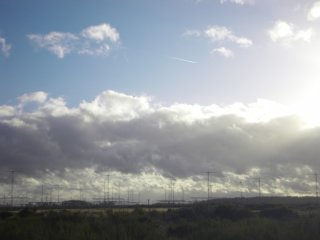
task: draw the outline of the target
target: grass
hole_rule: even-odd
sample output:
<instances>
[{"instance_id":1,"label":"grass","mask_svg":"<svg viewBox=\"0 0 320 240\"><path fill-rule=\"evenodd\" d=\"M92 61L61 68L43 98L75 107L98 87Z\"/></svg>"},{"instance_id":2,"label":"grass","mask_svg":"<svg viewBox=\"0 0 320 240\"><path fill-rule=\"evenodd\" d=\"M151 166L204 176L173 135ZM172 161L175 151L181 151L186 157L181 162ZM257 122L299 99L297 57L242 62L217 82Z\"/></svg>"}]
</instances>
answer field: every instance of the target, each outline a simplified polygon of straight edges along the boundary
<instances>
[{"instance_id":1,"label":"grass","mask_svg":"<svg viewBox=\"0 0 320 240\"><path fill-rule=\"evenodd\" d=\"M140 208L130 209L113 209L100 210L96 209L68 210L58 210L38 211L34 209L24 209L16 213L1 211L0 216L0 239L26 239L31 240L35 239L70 240L76 239L97 240L115 239L120 240L148 239L152 240L163 239L176 240L180 239L191 240L211 239L220 240L265 240L281 239L300 240L320 240L320 218L319 209L307 210L296 208L294 209L279 205L257 206L221 205L206 206L200 204L188 207L177 209L162 209L158 211Z\"/></svg>"}]
</instances>

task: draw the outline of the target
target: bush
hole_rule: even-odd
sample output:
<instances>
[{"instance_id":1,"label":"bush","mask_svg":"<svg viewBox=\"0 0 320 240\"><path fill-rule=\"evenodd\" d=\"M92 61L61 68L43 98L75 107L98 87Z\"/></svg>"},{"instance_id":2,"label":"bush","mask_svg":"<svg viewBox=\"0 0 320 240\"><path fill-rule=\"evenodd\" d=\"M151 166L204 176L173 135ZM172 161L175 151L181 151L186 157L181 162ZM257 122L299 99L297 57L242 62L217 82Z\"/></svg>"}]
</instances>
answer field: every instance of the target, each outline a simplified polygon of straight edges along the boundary
<instances>
[{"instance_id":1,"label":"bush","mask_svg":"<svg viewBox=\"0 0 320 240\"><path fill-rule=\"evenodd\" d=\"M14 215L12 213L7 211L2 211L4 212L0 212L0 219L3 219L4 220Z\"/></svg>"},{"instance_id":2,"label":"bush","mask_svg":"<svg viewBox=\"0 0 320 240\"><path fill-rule=\"evenodd\" d=\"M286 207L282 206L276 206L278 207L268 208L270 209L265 209L260 212L260 216L262 217L269 218L286 220L290 219L294 219L298 217L298 215L292 210Z\"/></svg>"},{"instance_id":3,"label":"bush","mask_svg":"<svg viewBox=\"0 0 320 240\"><path fill-rule=\"evenodd\" d=\"M214 212L215 217L221 218L222 219L226 219L233 220L233 221L251 217L253 215L252 212L244 208L231 205L221 205L216 208Z\"/></svg>"},{"instance_id":4,"label":"bush","mask_svg":"<svg viewBox=\"0 0 320 240\"><path fill-rule=\"evenodd\" d=\"M18 212L18 216L21 217L25 217L30 216L35 214L35 210L31 209L26 207L27 208L23 208L22 210Z\"/></svg>"}]
</instances>

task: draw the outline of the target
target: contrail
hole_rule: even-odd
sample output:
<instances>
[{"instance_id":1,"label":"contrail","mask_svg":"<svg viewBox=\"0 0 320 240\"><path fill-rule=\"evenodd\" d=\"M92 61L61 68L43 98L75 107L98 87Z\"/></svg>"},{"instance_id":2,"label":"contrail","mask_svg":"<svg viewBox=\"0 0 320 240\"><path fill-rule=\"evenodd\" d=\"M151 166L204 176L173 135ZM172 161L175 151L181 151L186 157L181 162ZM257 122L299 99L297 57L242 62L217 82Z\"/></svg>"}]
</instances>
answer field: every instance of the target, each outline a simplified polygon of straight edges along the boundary
<instances>
[{"instance_id":1,"label":"contrail","mask_svg":"<svg viewBox=\"0 0 320 240\"><path fill-rule=\"evenodd\" d=\"M167 57L174 60L188 63L193 63L194 64L198 62L194 61L181 58L170 56L165 56Z\"/></svg>"}]
</instances>

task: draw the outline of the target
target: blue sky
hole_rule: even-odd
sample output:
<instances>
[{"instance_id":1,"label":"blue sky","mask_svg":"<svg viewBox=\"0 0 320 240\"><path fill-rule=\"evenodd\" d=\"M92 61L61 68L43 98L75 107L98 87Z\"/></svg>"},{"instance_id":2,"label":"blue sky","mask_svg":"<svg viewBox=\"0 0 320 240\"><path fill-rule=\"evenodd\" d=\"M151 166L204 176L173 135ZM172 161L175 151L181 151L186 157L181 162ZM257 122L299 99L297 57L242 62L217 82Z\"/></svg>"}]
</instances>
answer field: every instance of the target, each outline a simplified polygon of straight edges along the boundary
<instances>
[{"instance_id":1,"label":"blue sky","mask_svg":"<svg viewBox=\"0 0 320 240\"><path fill-rule=\"evenodd\" d=\"M101 192L104 175L108 172L125 186L136 188L136 183L142 181L145 187L139 190L147 197L159 199L170 183L169 177L176 178L176 186L183 187L189 197L205 195L207 181L198 174L208 170L215 170L227 177L226 181L214 176L216 194L234 196L239 192L238 183L260 176L267 176L268 180L261 189L265 195L311 195L314 188L308 175L320 171L319 160L320 122L319 107L320 45L320 1L314 0L152 0L125 0L121 1L93 0L57 0L53 1L35 0L0 0L0 171L16 170L28 185L20 187L34 192L35 198L39 197L42 184L63 184L65 189L76 184L92 189L93 193ZM257 189L251 181L244 189L246 196L254 195ZM4 184L0 189L8 193L11 186ZM66 189L65 198L70 197ZM8 182L6 178L0 178L4 182Z\"/></svg>"},{"instance_id":2,"label":"blue sky","mask_svg":"<svg viewBox=\"0 0 320 240\"><path fill-rule=\"evenodd\" d=\"M318 74L319 59L314 59L317 54L316 35L310 38L309 42L301 40L293 41L289 47L272 41L266 32L274 27L277 21L283 21L302 30L312 27L316 33L319 23L307 19L308 10L312 8L314 1L274 1L250 1L239 4L228 1L222 4L219 0L205 0L196 2L191 0L175 1L63 1L12 1L2 0L0 8L0 35L11 46L10 55L5 57L2 53L0 65L1 71L0 76L1 86L0 103L8 103L26 92L45 91L54 96L61 96L67 99L69 104L76 105L84 99L89 100L104 90L110 89L130 94L147 94L165 103L180 102L207 104L229 104L235 102L252 102L259 98L264 98L285 103L292 101L295 96L300 96L307 83L313 85L314 75ZM40 47L26 37L30 34L44 35L53 32L66 32L77 34L87 27L100 25L104 23L108 24L117 30L120 36L116 45L104 56L91 56L72 53L67 55L62 59ZM229 40L216 41L204 36L198 37L186 36L186 31L191 30L203 31L214 26L224 27L232 31L235 36L249 38L253 44L245 49ZM222 47L229 49L233 52L232 57L227 58L212 50ZM175 58L191 60L194 64L176 60Z\"/></svg>"}]
</instances>

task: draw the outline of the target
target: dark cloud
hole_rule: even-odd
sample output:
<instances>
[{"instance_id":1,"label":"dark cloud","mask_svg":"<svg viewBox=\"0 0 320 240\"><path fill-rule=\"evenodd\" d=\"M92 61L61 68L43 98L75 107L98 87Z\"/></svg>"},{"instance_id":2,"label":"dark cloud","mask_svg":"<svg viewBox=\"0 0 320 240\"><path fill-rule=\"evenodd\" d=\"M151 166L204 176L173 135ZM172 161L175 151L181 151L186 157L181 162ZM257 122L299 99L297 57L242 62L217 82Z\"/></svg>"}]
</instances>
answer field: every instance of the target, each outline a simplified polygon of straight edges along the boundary
<instances>
[{"instance_id":1,"label":"dark cloud","mask_svg":"<svg viewBox=\"0 0 320 240\"><path fill-rule=\"evenodd\" d=\"M187 105L163 107L154 107L147 97L134 97L110 91L103 93L91 102L83 102L78 108L67 108L62 99L48 99L43 102L39 102L37 108L29 112L20 106L2 107L2 115L0 115L0 153L1 171L17 169L26 176L37 178L49 171L63 176L67 168L72 171L93 168L98 172L105 170L136 174L153 169L166 176L173 176L177 178L183 178L201 174L208 169L226 173L243 174L249 177L261 175L275 178L280 176L288 178L303 176L319 169L318 157L320 153L318 145L320 138L319 128L305 129L297 117L291 116L274 118L268 121L248 121L245 117L245 112L241 114L224 111L216 106L203 107ZM296 181L295 188L302 188ZM10 114L6 113L4 109L10 109ZM289 185L283 181L283 186Z\"/></svg>"}]
</instances>

